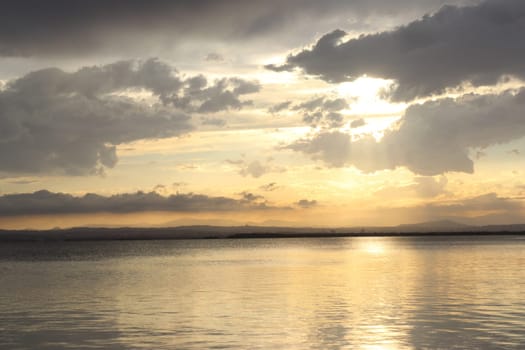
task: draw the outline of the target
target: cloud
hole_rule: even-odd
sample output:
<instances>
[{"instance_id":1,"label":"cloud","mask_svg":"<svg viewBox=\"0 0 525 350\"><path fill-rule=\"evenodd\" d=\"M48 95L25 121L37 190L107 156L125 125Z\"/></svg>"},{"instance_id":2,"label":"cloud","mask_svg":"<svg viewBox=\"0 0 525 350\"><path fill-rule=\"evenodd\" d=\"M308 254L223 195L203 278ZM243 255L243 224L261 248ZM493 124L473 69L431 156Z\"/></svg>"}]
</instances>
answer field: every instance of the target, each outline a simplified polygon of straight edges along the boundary
<instances>
[{"instance_id":1,"label":"cloud","mask_svg":"<svg viewBox=\"0 0 525 350\"><path fill-rule=\"evenodd\" d=\"M249 192L245 191L240 193L241 197L241 201L248 203L266 203L264 196L259 195Z\"/></svg>"},{"instance_id":2,"label":"cloud","mask_svg":"<svg viewBox=\"0 0 525 350\"><path fill-rule=\"evenodd\" d=\"M188 186L188 183L184 182L173 182L171 186L175 189L178 189L182 187Z\"/></svg>"},{"instance_id":3,"label":"cloud","mask_svg":"<svg viewBox=\"0 0 525 350\"><path fill-rule=\"evenodd\" d=\"M331 99L325 96L319 96L321 97L316 97L309 100L293 106L292 110L297 110L314 111L320 109L327 111L335 111L342 110L348 106L344 98L337 98Z\"/></svg>"},{"instance_id":4,"label":"cloud","mask_svg":"<svg viewBox=\"0 0 525 350\"><path fill-rule=\"evenodd\" d=\"M159 96L163 103L167 105L171 105L186 112L209 113L214 113L233 109L238 110L244 106L251 105L253 101L240 99L242 95L251 94L260 91L261 85L256 81L249 81L234 77L217 79L211 83L202 75L198 75L181 81L180 90L169 91Z\"/></svg>"},{"instance_id":5,"label":"cloud","mask_svg":"<svg viewBox=\"0 0 525 350\"><path fill-rule=\"evenodd\" d=\"M213 113L230 109L241 109L243 106L252 105L252 100L242 101L239 97L246 94L251 94L259 91L261 87L259 83L254 81L247 81L237 78L223 78L215 81L214 85L200 89L194 89L190 88L185 91L185 96L180 100L177 97L172 99L174 105L177 105L179 101L190 101L189 104L184 105L191 110L201 113ZM200 105L195 108L191 108L192 101L199 101Z\"/></svg>"},{"instance_id":6,"label":"cloud","mask_svg":"<svg viewBox=\"0 0 525 350\"><path fill-rule=\"evenodd\" d=\"M350 135L337 131L332 131L328 132L323 132L315 134L313 137L301 139L285 147L285 148L304 153L317 160L321 160L326 163L329 167L344 167L350 160L351 154L350 150L351 144L351 140Z\"/></svg>"},{"instance_id":7,"label":"cloud","mask_svg":"<svg viewBox=\"0 0 525 350\"><path fill-rule=\"evenodd\" d=\"M386 215L391 215L394 217L410 217L415 221L428 221L448 219L470 224L484 225L502 223L502 224L515 223L523 223L524 206L522 200L505 197L501 197L495 193L488 193L474 197L455 200L434 202L412 207L386 208L379 208Z\"/></svg>"},{"instance_id":8,"label":"cloud","mask_svg":"<svg viewBox=\"0 0 525 350\"><path fill-rule=\"evenodd\" d=\"M446 189L449 180L444 176L432 177L426 177L418 176L413 179L413 183L406 185L395 185L393 186L389 185L380 189L373 194L382 200L399 199L404 199L416 196L420 198L433 198L447 194L451 194Z\"/></svg>"},{"instance_id":9,"label":"cloud","mask_svg":"<svg viewBox=\"0 0 525 350\"><path fill-rule=\"evenodd\" d=\"M226 121L224 119L208 117L205 117L201 118L201 124L204 125L216 126L221 127L226 125Z\"/></svg>"},{"instance_id":10,"label":"cloud","mask_svg":"<svg viewBox=\"0 0 525 350\"><path fill-rule=\"evenodd\" d=\"M224 57L220 54L213 52L208 54L207 54L205 58L205 61L210 62L222 62L224 61Z\"/></svg>"},{"instance_id":11,"label":"cloud","mask_svg":"<svg viewBox=\"0 0 525 350\"><path fill-rule=\"evenodd\" d=\"M225 197L214 197L198 194L180 194L163 196L155 192L145 192L127 193L105 196L90 193L83 196L74 196L69 194L57 193L42 190L33 193L11 194L0 196L0 216L7 216L61 214L84 214L104 212L111 213L127 213L153 211L186 212L221 211L231 211L276 209L261 202L258 197L252 200L247 200L244 196L241 200Z\"/></svg>"},{"instance_id":12,"label":"cloud","mask_svg":"<svg viewBox=\"0 0 525 350\"><path fill-rule=\"evenodd\" d=\"M329 0L321 2L314 0L273 0L250 2L242 0L150 0L147 4L140 1L114 0L92 0L87 2L48 0L44 3L38 0L21 0L3 3L0 15L0 56L23 56L46 55L50 56L69 55L81 56L102 51L113 55L116 49L130 51L136 56L146 49L150 52L172 49L177 43L187 41L200 42L204 40L236 42L279 35L284 41L314 33L319 29L312 25L313 21L324 28L333 23L347 23L349 18L360 20L372 15L387 15L390 19L395 15L404 15L408 9L421 13L447 2L456 3L461 0L405 0L393 2L378 0Z\"/></svg>"},{"instance_id":13,"label":"cloud","mask_svg":"<svg viewBox=\"0 0 525 350\"><path fill-rule=\"evenodd\" d=\"M286 170L281 167L272 164L273 158L269 158L264 162L257 160L250 161L245 159L234 160L228 159L224 161L239 168L239 174L244 177L250 176L256 178L258 178L268 173L277 172L283 172Z\"/></svg>"},{"instance_id":14,"label":"cloud","mask_svg":"<svg viewBox=\"0 0 525 350\"><path fill-rule=\"evenodd\" d=\"M266 184L259 187L261 190L266 191L268 192L273 191L279 188L279 187L276 182L273 182Z\"/></svg>"},{"instance_id":15,"label":"cloud","mask_svg":"<svg viewBox=\"0 0 525 350\"><path fill-rule=\"evenodd\" d=\"M345 121L344 116L339 112L348 107L348 102L343 98L327 96L316 96L306 101L294 104L290 101L283 102L270 107L268 111L273 114L284 110L293 111L297 111L301 113L303 117L303 121L313 127L330 128L334 128L341 127Z\"/></svg>"},{"instance_id":16,"label":"cloud","mask_svg":"<svg viewBox=\"0 0 525 350\"><path fill-rule=\"evenodd\" d=\"M416 182L412 187L415 191L418 196L426 198L436 197L437 196L446 193L446 188L448 181L445 176L441 176L437 179L433 177L417 177L413 180Z\"/></svg>"},{"instance_id":17,"label":"cloud","mask_svg":"<svg viewBox=\"0 0 525 350\"><path fill-rule=\"evenodd\" d=\"M272 106L268 109L268 112L272 114L275 114L284 110L288 109L289 107L292 103L292 101L284 101L286 102L279 103Z\"/></svg>"},{"instance_id":18,"label":"cloud","mask_svg":"<svg viewBox=\"0 0 525 350\"><path fill-rule=\"evenodd\" d=\"M178 136L192 130L189 113L222 111L243 106L248 102L240 100L241 95L251 93L258 89L258 83L235 78L224 78L210 83L202 76L184 78L172 67L156 59L151 59L144 61L122 61L102 66L86 67L71 73L52 68L32 72L18 79L9 81L4 89L0 91L0 172L17 173L53 173L73 175L100 174L104 169L114 167L118 160L116 149L117 145L137 140ZM126 92L143 90L151 93L158 101L152 104L127 97Z\"/></svg>"},{"instance_id":19,"label":"cloud","mask_svg":"<svg viewBox=\"0 0 525 350\"><path fill-rule=\"evenodd\" d=\"M403 166L417 174L430 176L452 171L470 173L474 172L474 164L469 153L474 149L481 149L497 144L505 143L525 136L525 120L522 113L525 108L525 88L516 92L508 91L495 95L466 95L457 99L448 98L410 106L397 124L386 132L381 140L377 141L370 135L364 135L357 139L346 133L338 131L321 131L309 137L297 140L285 148L306 154L315 159L321 160L331 167L353 166L365 172L372 172L385 169L392 169Z\"/></svg>"},{"instance_id":20,"label":"cloud","mask_svg":"<svg viewBox=\"0 0 525 350\"><path fill-rule=\"evenodd\" d=\"M311 47L289 55L283 65L268 65L267 68L277 71L291 70L297 68L331 82L339 82L353 80L364 75L394 80L398 83L391 92L391 98L395 101L407 101L419 97L442 93L448 87L455 87L464 82L469 82L475 85L490 85L508 75L525 78L525 42L522 37L525 30L525 3L521 0L487 0L475 6L465 7L445 6L433 15L429 15L391 31L368 35L364 35L352 40L346 40L346 31L336 30L323 36Z\"/></svg>"},{"instance_id":21,"label":"cloud","mask_svg":"<svg viewBox=\"0 0 525 350\"><path fill-rule=\"evenodd\" d=\"M295 203L295 205L300 207L304 209L309 208L311 208L317 206L318 204L316 200L312 200L302 199Z\"/></svg>"},{"instance_id":22,"label":"cloud","mask_svg":"<svg viewBox=\"0 0 525 350\"><path fill-rule=\"evenodd\" d=\"M447 214L451 215L455 213L463 213L465 214L473 212L488 211L511 211L524 209L521 201L510 198L500 197L495 193L489 193L463 200L459 200L448 203L436 204L430 204L426 206L430 210L443 215Z\"/></svg>"},{"instance_id":23,"label":"cloud","mask_svg":"<svg viewBox=\"0 0 525 350\"><path fill-rule=\"evenodd\" d=\"M363 126L366 125L366 121L362 118L358 118L360 119L356 119L351 122L350 125L351 128L358 128Z\"/></svg>"},{"instance_id":24,"label":"cloud","mask_svg":"<svg viewBox=\"0 0 525 350\"><path fill-rule=\"evenodd\" d=\"M240 173L243 176L251 176L255 178L257 178L263 175L269 171L269 167L265 164L264 164L257 160L246 163L243 163L241 168Z\"/></svg>"},{"instance_id":25,"label":"cloud","mask_svg":"<svg viewBox=\"0 0 525 350\"><path fill-rule=\"evenodd\" d=\"M8 183L16 185L26 185L36 183L39 181L35 180L25 180L21 179L23 180L15 180L7 181Z\"/></svg>"}]
</instances>

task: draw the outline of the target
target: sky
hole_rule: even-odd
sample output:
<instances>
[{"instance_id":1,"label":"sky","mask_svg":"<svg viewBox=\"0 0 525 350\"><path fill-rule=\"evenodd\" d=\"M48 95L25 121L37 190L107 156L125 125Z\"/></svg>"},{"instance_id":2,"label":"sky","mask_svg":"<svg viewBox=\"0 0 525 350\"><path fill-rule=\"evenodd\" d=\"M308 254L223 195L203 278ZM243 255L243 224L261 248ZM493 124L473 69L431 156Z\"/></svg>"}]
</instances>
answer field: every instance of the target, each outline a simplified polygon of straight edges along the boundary
<instances>
[{"instance_id":1,"label":"sky","mask_svg":"<svg viewBox=\"0 0 525 350\"><path fill-rule=\"evenodd\" d=\"M111 1L21 0L4 2L0 14L0 228L10 229L88 226L269 225L286 226L376 226L447 220L479 225L525 223L525 2L521 0L281 0L255 1L229 0L115 0Z\"/></svg>"}]
</instances>

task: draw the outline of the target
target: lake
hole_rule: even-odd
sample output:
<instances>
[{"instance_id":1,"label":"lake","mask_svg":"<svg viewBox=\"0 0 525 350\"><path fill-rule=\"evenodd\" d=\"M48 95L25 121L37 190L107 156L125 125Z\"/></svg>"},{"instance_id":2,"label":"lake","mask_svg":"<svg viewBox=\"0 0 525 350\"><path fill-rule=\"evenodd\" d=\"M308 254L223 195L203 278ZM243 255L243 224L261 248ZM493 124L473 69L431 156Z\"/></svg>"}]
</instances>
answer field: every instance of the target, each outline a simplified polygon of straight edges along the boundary
<instances>
[{"instance_id":1,"label":"lake","mask_svg":"<svg viewBox=\"0 0 525 350\"><path fill-rule=\"evenodd\" d=\"M447 237L247 239L203 240L4 243L0 244L0 349L15 349L525 349L525 236L460 236Z\"/></svg>"}]
</instances>

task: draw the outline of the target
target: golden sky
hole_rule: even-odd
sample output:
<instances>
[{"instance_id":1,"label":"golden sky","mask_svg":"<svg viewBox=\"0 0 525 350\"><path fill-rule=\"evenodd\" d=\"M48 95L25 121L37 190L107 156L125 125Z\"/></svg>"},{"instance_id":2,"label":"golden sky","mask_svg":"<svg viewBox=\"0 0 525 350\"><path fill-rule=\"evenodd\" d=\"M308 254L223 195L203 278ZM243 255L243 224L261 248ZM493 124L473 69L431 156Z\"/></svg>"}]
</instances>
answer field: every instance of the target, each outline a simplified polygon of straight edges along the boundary
<instances>
[{"instance_id":1,"label":"golden sky","mask_svg":"<svg viewBox=\"0 0 525 350\"><path fill-rule=\"evenodd\" d=\"M182 2L156 1L149 5L98 2L85 9L62 4L57 21L53 5L37 13L12 4L10 15L0 14L0 127L0 228L45 228L87 225L116 226L170 226L194 224L234 225L337 226L393 225L445 219L476 225L524 223L525 173L525 24L525 3L517 0L458 1L268 1L255 3L229 0L183 6ZM103 13L116 13L111 20Z\"/></svg>"}]
</instances>

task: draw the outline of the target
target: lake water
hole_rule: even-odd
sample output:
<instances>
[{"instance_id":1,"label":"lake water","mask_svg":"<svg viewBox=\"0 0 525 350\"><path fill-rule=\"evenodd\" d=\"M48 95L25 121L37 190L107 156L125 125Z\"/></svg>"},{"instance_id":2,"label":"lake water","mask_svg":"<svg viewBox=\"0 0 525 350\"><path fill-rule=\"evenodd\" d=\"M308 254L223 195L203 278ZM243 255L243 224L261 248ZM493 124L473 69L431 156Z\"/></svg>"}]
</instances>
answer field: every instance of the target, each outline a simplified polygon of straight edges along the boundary
<instances>
[{"instance_id":1,"label":"lake water","mask_svg":"<svg viewBox=\"0 0 525 350\"><path fill-rule=\"evenodd\" d=\"M490 237L466 237L272 239L29 243L0 243L0 349L15 349L525 349L525 237L512 236Z\"/></svg>"}]
</instances>

